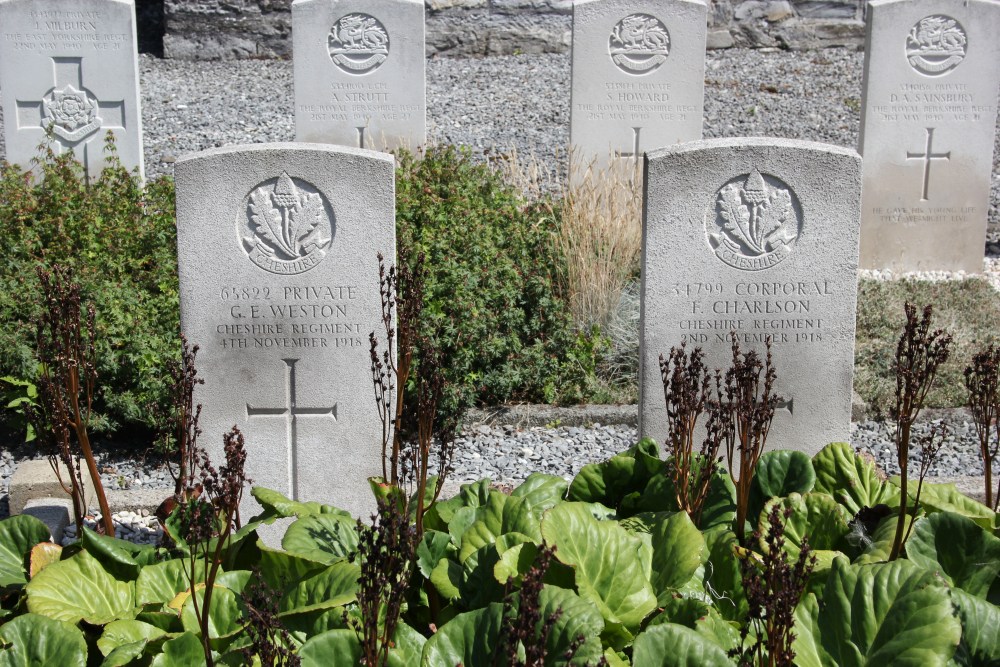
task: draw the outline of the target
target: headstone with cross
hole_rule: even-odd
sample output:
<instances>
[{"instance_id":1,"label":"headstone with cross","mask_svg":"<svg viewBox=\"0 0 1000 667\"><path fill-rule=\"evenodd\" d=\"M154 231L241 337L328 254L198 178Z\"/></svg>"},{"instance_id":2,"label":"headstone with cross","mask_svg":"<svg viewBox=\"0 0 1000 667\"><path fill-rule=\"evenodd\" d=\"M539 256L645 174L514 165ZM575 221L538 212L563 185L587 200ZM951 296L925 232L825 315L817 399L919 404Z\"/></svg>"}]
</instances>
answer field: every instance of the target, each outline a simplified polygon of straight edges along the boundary
<instances>
[{"instance_id":1,"label":"headstone with cross","mask_svg":"<svg viewBox=\"0 0 1000 667\"><path fill-rule=\"evenodd\" d=\"M178 246L182 329L190 343L199 345L196 368L206 383L198 388L203 443L218 461L221 457L222 434L237 424L246 436L249 473L256 483L297 499L326 502L366 517L374 506L366 478L381 473L381 427L372 389L368 334L382 329L377 252L393 262L395 246L393 158L368 150L301 143L285 143L215 149L182 158L176 163Z\"/></svg>"},{"instance_id":2,"label":"headstone with cross","mask_svg":"<svg viewBox=\"0 0 1000 667\"><path fill-rule=\"evenodd\" d=\"M861 251L861 267L901 272L942 270L975 273L982 272L993 163L994 136L997 119L997 92L1000 82L1000 4L990 0L874 0L868 4L866 49L859 148L864 160Z\"/></svg>"},{"instance_id":3,"label":"headstone with cross","mask_svg":"<svg viewBox=\"0 0 1000 667\"><path fill-rule=\"evenodd\" d=\"M574 177L582 173L581 167L607 168L612 161L639 160L644 151L702 138L707 5L699 0L577 0L573 6L571 109L570 143L573 148Z\"/></svg>"},{"instance_id":4,"label":"headstone with cross","mask_svg":"<svg viewBox=\"0 0 1000 667\"><path fill-rule=\"evenodd\" d=\"M295 0L292 4L296 141L319 142L386 151L401 147L415 149L426 142L425 100L425 41L423 0Z\"/></svg>"},{"instance_id":5,"label":"headstone with cross","mask_svg":"<svg viewBox=\"0 0 1000 667\"><path fill-rule=\"evenodd\" d=\"M3 105L6 160L27 167L38 154L38 148L48 137L55 152L72 151L92 178L105 166L104 141L109 130L114 137L119 158L125 167L143 169L142 139L136 43L135 8L132 0L0 0L0 96Z\"/></svg>"},{"instance_id":6,"label":"headstone with cross","mask_svg":"<svg viewBox=\"0 0 1000 667\"><path fill-rule=\"evenodd\" d=\"M733 334L744 352L753 349L763 356L769 339L777 378L775 390L779 397L767 448L792 448L812 454L830 442L848 440L850 435L860 203L861 160L854 151L822 144L780 139L745 138L694 142L646 153L644 238L642 263L640 355L640 432L664 443L668 430L659 357L684 342L688 349L703 348L709 369L731 366Z\"/></svg>"}]
</instances>

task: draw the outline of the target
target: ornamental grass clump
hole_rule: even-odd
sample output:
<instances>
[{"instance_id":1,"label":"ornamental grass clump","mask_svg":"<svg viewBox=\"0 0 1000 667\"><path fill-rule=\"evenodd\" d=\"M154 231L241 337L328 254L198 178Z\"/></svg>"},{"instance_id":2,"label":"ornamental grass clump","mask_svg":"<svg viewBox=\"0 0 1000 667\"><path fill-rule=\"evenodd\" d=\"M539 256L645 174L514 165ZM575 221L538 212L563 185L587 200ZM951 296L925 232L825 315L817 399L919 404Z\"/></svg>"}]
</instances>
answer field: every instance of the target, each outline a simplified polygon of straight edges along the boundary
<instances>
[{"instance_id":1,"label":"ornamental grass clump","mask_svg":"<svg viewBox=\"0 0 1000 667\"><path fill-rule=\"evenodd\" d=\"M997 417L1000 413L1000 347L991 344L973 355L972 362L964 371L965 383L969 394L968 405L975 424L984 468L985 501L987 506L997 512L1000 507L1000 486L994 494L992 479L993 468L1000 450L1000 422Z\"/></svg>"},{"instance_id":2,"label":"ornamental grass clump","mask_svg":"<svg viewBox=\"0 0 1000 667\"><path fill-rule=\"evenodd\" d=\"M906 527L908 511L908 468L912 427L923 406L939 369L948 359L952 336L941 329L931 330L932 306L925 306L918 321L915 305L906 302L904 309L906 321L896 349L894 368L896 379L895 402L890 408L889 417L895 424L893 436L900 473L900 504L896 529L889 558L890 562L899 558L908 533ZM919 496L923 480L940 445L935 446L932 431L930 440L926 440L919 481L913 509L914 515L919 504Z\"/></svg>"}]
</instances>

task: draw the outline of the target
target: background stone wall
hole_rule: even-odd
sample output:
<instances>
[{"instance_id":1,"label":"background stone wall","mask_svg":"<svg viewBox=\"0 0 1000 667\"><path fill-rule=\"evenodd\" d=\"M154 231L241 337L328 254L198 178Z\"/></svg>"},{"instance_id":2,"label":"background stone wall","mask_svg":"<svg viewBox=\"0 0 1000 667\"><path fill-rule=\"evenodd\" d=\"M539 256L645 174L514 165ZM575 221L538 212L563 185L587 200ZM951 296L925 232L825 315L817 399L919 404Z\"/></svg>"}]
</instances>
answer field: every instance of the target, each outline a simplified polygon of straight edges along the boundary
<instances>
[{"instance_id":1,"label":"background stone wall","mask_svg":"<svg viewBox=\"0 0 1000 667\"><path fill-rule=\"evenodd\" d=\"M139 0L140 24L144 15L163 18L162 47L165 57L191 59L289 58L291 49L290 0ZM489 55L523 53L560 52L569 50L572 0L427 0L427 55ZM810 49L831 46L862 47L864 0L710 0L708 48L727 48L735 46Z\"/></svg>"}]
</instances>

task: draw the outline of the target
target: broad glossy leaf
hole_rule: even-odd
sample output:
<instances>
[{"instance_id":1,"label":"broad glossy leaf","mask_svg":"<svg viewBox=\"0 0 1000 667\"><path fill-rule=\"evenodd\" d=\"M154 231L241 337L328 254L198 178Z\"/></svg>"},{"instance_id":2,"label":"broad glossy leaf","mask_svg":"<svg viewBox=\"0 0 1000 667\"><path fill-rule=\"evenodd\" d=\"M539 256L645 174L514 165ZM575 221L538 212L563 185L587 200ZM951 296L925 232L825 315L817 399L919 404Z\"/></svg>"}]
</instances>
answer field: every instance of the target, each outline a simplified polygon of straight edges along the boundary
<instances>
[{"instance_id":1,"label":"broad glossy leaf","mask_svg":"<svg viewBox=\"0 0 1000 667\"><path fill-rule=\"evenodd\" d=\"M315 502L302 502L291 500L279 492L261 487L253 487L251 493L266 511L270 510L278 517L299 517L317 514L329 514L340 515L350 518L350 513L336 507Z\"/></svg>"},{"instance_id":2,"label":"broad glossy leaf","mask_svg":"<svg viewBox=\"0 0 1000 667\"><path fill-rule=\"evenodd\" d=\"M299 650L298 655L301 661L301 667L354 667L360 664L361 654L361 647L356 634L353 629L334 629L315 636L308 640Z\"/></svg>"},{"instance_id":3,"label":"broad glossy leaf","mask_svg":"<svg viewBox=\"0 0 1000 667\"><path fill-rule=\"evenodd\" d=\"M14 618L0 627L0 646L10 645L0 651L0 667L86 667L88 653L87 644L82 632L72 624L31 613ZM46 529L46 540L49 533Z\"/></svg>"},{"instance_id":4,"label":"broad glossy leaf","mask_svg":"<svg viewBox=\"0 0 1000 667\"><path fill-rule=\"evenodd\" d=\"M83 529L80 542L89 554L99 561L104 569L121 581L134 581L137 577L142 566L156 562L156 549L148 545L138 545L128 541L109 536L102 535L85 526Z\"/></svg>"},{"instance_id":5,"label":"broad glossy leaf","mask_svg":"<svg viewBox=\"0 0 1000 667\"><path fill-rule=\"evenodd\" d=\"M784 522L785 550L793 560L798 558L802 545L806 539L820 560L816 571L827 569L832 562L833 556L829 555L824 563L822 552L827 552L831 554L844 546L844 541L850 530L848 524L850 519L844 507L827 494L814 492L803 495L794 492L785 498L776 498L766 504L760 516L758 529L761 533L761 548L766 547L766 538L770 531L768 516L774 506L792 510L791 514Z\"/></svg>"},{"instance_id":6,"label":"broad glossy leaf","mask_svg":"<svg viewBox=\"0 0 1000 667\"><path fill-rule=\"evenodd\" d=\"M230 637L242 629L247 611L245 605L239 597L230 589L219 586L214 586L210 601L208 619L208 634L211 639ZM200 636L201 632L195 609L194 601L189 595L181 611L181 619L185 630ZM204 615L204 598L206 591L206 587L198 587L195 592L199 612Z\"/></svg>"},{"instance_id":7,"label":"broad glossy leaf","mask_svg":"<svg viewBox=\"0 0 1000 667\"><path fill-rule=\"evenodd\" d=\"M142 655L148 643L145 639L139 641L122 645L117 647L110 652L100 664L103 667L123 667L131 664Z\"/></svg>"},{"instance_id":8,"label":"broad glossy leaf","mask_svg":"<svg viewBox=\"0 0 1000 667\"><path fill-rule=\"evenodd\" d=\"M735 664L729 659L723 649L695 631L680 625L668 623L650 627L637 637L634 644L632 667L731 667Z\"/></svg>"},{"instance_id":9,"label":"broad glossy leaf","mask_svg":"<svg viewBox=\"0 0 1000 667\"><path fill-rule=\"evenodd\" d=\"M641 491L649 480L643 480L641 488L633 488L639 485L633 480L642 476L636 474L636 461L634 457L619 454L604 462L588 464L583 466L570 485L568 497L570 501L597 502L610 506L616 506L621 497L632 491Z\"/></svg>"},{"instance_id":10,"label":"broad glossy leaf","mask_svg":"<svg viewBox=\"0 0 1000 667\"><path fill-rule=\"evenodd\" d=\"M416 561L417 567L423 576L429 579L434 569L442 559L446 557L451 550L451 540L449 534L434 530L426 530L416 548Z\"/></svg>"},{"instance_id":11,"label":"broad glossy leaf","mask_svg":"<svg viewBox=\"0 0 1000 667\"><path fill-rule=\"evenodd\" d=\"M652 550L651 583L661 606L673 596L673 592L688 582L707 557L707 548L704 538L685 512L679 512L655 523L650 534Z\"/></svg>"},{"instance_id":12,"label":"broad glossy leaf","mask_svg":"<svg viewBox=\"0 0 1000 667\"><path fill-rule=\"evenodd\" d=\"M921 486L920 499L920 507L929 513L938 512L950 512L967 517L983 528L991 531L997 524L997 515L989 508L958 491L954 484L935 484L926 482ZM911 500L911 506L917 490L917 481L911 480L908 484L908 495ZM900 480L897 475L889 479L890 483L898 487Z\"/></svg>"},{"instance_id":13,"label":"broad glossy leaf","mask_svg":"<svg viewBox=\"0 0 1000 667\"><path fill-rule=\"evenodd\" d=\"M300 555L290 553L280 550L270 548L258 542L260 553L259 567L262 577L272 589L282 590L292 583L301 580L311 573L324 569L327 565Z\"/></svg>"},{"instance_id":14,"label":"broad glossy leaf","mask_svg":"<svg viewBox=\"0 0 1000 667\"><path fill-rule=\"evenodd\" d=\"M301 646L309 639L319 634L335 629L347 629L342 608L332 608L281 617L281 623L289 633L294 646Z\"/></svg>"},{"instance_id":15,"label":"broad glossy leaf","mask_svg":"<svg viewBox=\"0 0 1000 667\"><path fill-rule=\"evenodd\" d=\"M151 667L200 667L206 665L204 649L198 636L190 632L185 632L179 636L164 643L161 653L154 657Z\"/></svg>"},{"instance_id":16,"label":"broad glossy leaf","mask_svg":"<svg viewBox=\"0 0 1000 667\"><path fill-rule=\"evenodd\" d=\"M1000 665L1000 607L958 589L951 589L950 594L962 623L962 640L955 657L958 664L970 667L983 667Z\"/></svg>"},{"instance_id":17,"label":"broad glossy leaf","mask_svg":"<svg viewBox=\"0 0 1000 667\"><path fill-rule=\"evenodd\" d=\"M31 549L29 560L30 564L29 573L32 578L49 565L53 563L58 562L61 558L63 547L53 542L40 542Z\"/></svg>"},{"instance_id":18,"label":"broad glossy leaf","mask_svg":"<svg viewBox=\"0 0 1000 667\"><path fill-rule=\"evenodd\" d=\"M656 597L649 581L645 575L643 563L638 552L644 543L615 522L596 520L585 504L567 502L558 505L547 512L542 523L542 533L547 543L556 546L555 556L558 560L574 569L576 583L580 595L594 603L607 621L620 623L633 632L637 630L642 620L656 608Z\"/></svg>"},{"instance_id":19,"label":"broad glossy leaf","mask_svg":"<svg viewBox=\"0 0 1000 667\"><path fill-rule=\"evenodd\" d=\"M102 625L129 615L134 609L134 583L118 581L102 567L100 563L85 550L72 557L49 566L27 584L28 607L31 612L41 614L54 619L75 623L82 619L94 625Z\"/></svg>"},{"instance_id":20,"label":"broad glossy leaf","mask_svg":"<svg viewBox=\"0 0 1000 667\"><path fill-rule=\"evenodd\" d=\"M906 544L906 553L909 560L929 570L942 572L952 584L979 598L989 599L992 587L995 598L1000 596L1000 540L966 517L949 512L939 512L917 521Z\"/></svg>"},{"instance_id":21,"label":"broad glossy leaf","mask_svg":"<svg viewBox=\"0 0 1000 667\"><path fill-rule=\"evenodd\" d=\"M458 615L440 627L425 644L421 662L422 667L438 667L458 665L490 665L498 646L500 627L502 622L503 606L498 603L493 603L486 607Z\"/></svg>"},{"instance_id":22,"label":"broad glossy leaf","mask_svg":"<svg viewBox=\"0 0 1000 667\"><path fill-rule=\"evenodd\" d=\"M703 587L709 601L713 603L724 619L743 622L748 609L742 582L738 559L735 554L735 550L738 546L738 540L732 531L717 528L703 533L708 549L708 561L704 567Z\"/></svg>"},{"instance_id":23,"label":"broad glossy leaf","mask_svg":"<svg viewBox=\"0 0 1000 667\"><path fill-rule=\"evenodd\" d=\"M107 656L116 648L129 644L146 641L163 636L167 633L160 628L147 623L136 620L117 620L106 625L101 636L97 641L97 645L102 654Z\"/></svg>"},{"instance_id":24,"label":"broad glossy leaf","mask_svg":"<svg viewBox=\"0 0 1000 667\"><path fill-rule=\"evenodd\" d=\"M360 568L358 564L345 561L338 561L324 569L313 573L290 586L282 597L279 603L279 615L288 615L345 605L356 600Z\"/></svg>"},{"instance_id":25,"label":"broad glossy leaf","mask_svg":"<svg viewBox=\"0 0 1000 667\"><path fill-rule=\"evenodd\" d=\"M756 516L769 499L788 496L792 493L805 494L812 490L816 480L816 474L813 468L811 458L805 453L794 450L773 450L764 453L759 460L751 485L750 505L751 509L751 516Z\"/></svg>"},{"instance_id":26,"label":"broad glossy leaf","mask_svg":"<svg viewBox=\"0 0 1000 667\"><path fill-rule=\"evenodd\" d=\"M520 485L512 491L511 496L522 498L532 507L539 512L543 512L565 499L570 484L560 476L550 475L538 472L534 472Z\"/></svg>"},{"instance_id":27,"label":"broad glossy leaf","mask_svg":"<svg viewBox=\"0 0 1000 667\"><path fill-rule=\"evenodd\" d=\"M559 611L559 617L553 625L546 641L547 667L596 665L603 651L600 635L604 628L604 619L593 604L567 589L545 585L539 596L539 610L543 621ZM563 656L577 638L583 638L572 660L567 661Z\"/></svg>"},{"instance_id":28,"label":"broad glossy leaf","mask_svg":"<svg viewBox=\"0 0 1000 667\"><path fill-rule=\"evenodd\" d=\"M873 464L856 455L852 446L846 442L830 443L815 455L812 462L816 477L814 491L829 494L853 516L863 507L873 507L879 504L899 506L899 494L896 488L880 480Z\"/></svg>"},{"instance_id":29,"label":"broad glossy leaf","mask_svg":"<svg viewBox=\"0 0 1000 667\"><path fill-rule=\"evenodd\" d=\"M954 614L948 592L931 573L905 560L873 565L850 565L845 558L837 558L824 588L822 608L812 602L799 606L796 623L804 628L794 646L796 653L804 656L802 663L846 667L889 665L907 667L930 667L949 664L961 637L961 624Z\"/></svg>"},{"instance_id":30,"label":"broad glossy leaf","mask_svg":"<svg viewBox=\"0 0 1000 667\"><path fill-rule=\"evenodd\" d=\"M393 638L393 646L389 652L386 667L411 667L419 665L423 650L427 640L425 637L404 622L400 621L396 628Z\"/></svg>"},{"instance_id":31,"label":"broad glossy leaf","mask_svg":"<svg viewBox=\"0 0 1000 667\"><path fill-rule=\"evenodd\" d=\"M33 547L50 539L50 534L46 525L35 517L28 515L17 515L0 521L0 589L10 586L24 585L28 580L26 569L28 556Z\"/></svg>"},{"instance_id":32,"label":"broad glossy leaf","mask_svg":"<svg viewBox=\"0 0 1000 667\"><path fill-rule=\"evenodd\" d=\"M709 489L698 526L700 530L705 531L717 528L732 529L736 515L736 491L730 475L722 469L717 469L710 479Z\"/></svg>"},{"instance_id":33,"label":"broad glossy leaf","mask_svg":"<svg viewBox=\"0 0 1000 667\"><path fill-rule=\"evenodd\" d=\"M525 538L523 542L501 549L499 545L499 539L497 548L500 558L494 569L494 576L499 583L505 583L512 578L518 581L529 571L536 561L539 551L539 547L524 536L519 536ZM509 537L505 535L501 539Z\"/></svg>"},{"instance_id":34,"label":"broad glossy leaf","mask_svg":"<svg viewBox=\"0 0 1000 667\"><path fill-rule=\"evenodd\" d=\"M486 545L493 544L499 536L509 533L520 533L536 541L541 541L539 521L531 506L522 498L509 497L497 492L492 492L488 504L476 510L476 521L463 533L459 555L459 560L464 561L474 552Z\"/></svg>"},{"instance_id":35,"label":"broad glossy leaf","mask_svg":"<svg viewBox=\"0 0 1000 667\"><path fill-rule=\"evenodd\" d=\"M461 588L463 577L463 569L462 565L451 559L442 559L431 573L430 581L435 587L439 594L448 600L457 600L461 595Z\"/></svg>"},{"instance_id":36,"label":"broad glossy leaf","mask_svg":"<svg viewBox=\"0 0 1000 667\"><path fill-rule=\"evenodd\" d=\"M357 523L353 517L336 514L314 514L301 517L290 525L282 539L282 547L289 552L299 554L319 562L329 563L349 556L357 551L358 544Z\"/></svg>"},{"instance_id":37,"label":"broad glossy leaf","mask_svg":"<svg viewBox=\"0 0 1000 667\"><path fill-rule=\"evenodd\" d=\"M189 559L178 558L142 567L135 584L136 590L136 606L154 603L167 604L180 593L190 588L191 584L188 579L188 569L191 563ZM204 563L200 559L195 561L194 568L195 584L204 581Z\"/></svg>"}]
</instances>

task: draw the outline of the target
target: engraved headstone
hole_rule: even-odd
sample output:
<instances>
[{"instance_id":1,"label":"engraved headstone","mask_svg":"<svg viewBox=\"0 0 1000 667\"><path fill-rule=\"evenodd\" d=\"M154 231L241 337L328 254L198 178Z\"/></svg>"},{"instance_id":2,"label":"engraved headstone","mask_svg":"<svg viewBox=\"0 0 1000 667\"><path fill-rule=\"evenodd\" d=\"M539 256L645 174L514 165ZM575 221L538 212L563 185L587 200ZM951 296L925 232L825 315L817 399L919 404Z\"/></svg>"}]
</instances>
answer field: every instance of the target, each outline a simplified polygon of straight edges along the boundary
<instances>
[{"instance_id":1,"label":"engraved headstone","mask_svg":"<svg viewBox=\"0 0 1000 667\"><path fill-rule=\"evenodd\" d=\"M748 138L699 141L648 153L645 168L645 202L641 305L640 424L641 434L665 441L668 424L658 357L682 343L705 350L708 368L727 368L731 363L731 332L735 332L744 351L753 349L763 354L769 336L777 375L776 392L781 398L768 439L768 447L797 449L812 454L831 441L847 441L850 431L857 283L861 162L855 151L823 144L781 139Z\"/></svg>"},{"instance_id":2,"label":"engraved headstone","mask_svg":"<svg viewBox=\"0 0 1000 667\"><path fill-rule=\"evenodd\" d=\"M862 204L861 268L903 271L945 270L977 273L982 271L990 190L1000 68L1000 4L989 0L876 0L868 4L862 123L858 146L865 162Z\"/></svg>"},{"instance_id":3,"label":"engraved headstone","mask_svg":"<svg viewBox=\"0 0 1000 667\"><path fill-rule=\"evenodd\" d=\"M330 503L364 517L374 508L366 478L380 473L381 426L374 403L370 368L368 334L382 327L377 251L392 262L395 255L393 158L373 151L302 143L283 143L213 149L185 157L176 162L178 249L182 329L190 342L200 346L196 366L205 383L197 389L196 401L201 404L202 443L221 461L222 434L237 424L246 436L249 474L257 485L275 489L293 498Z\"/></svg>"},{"instance_id":4,"label":"engraved headstone","mask_svg":"<svg viewBox=\"0 0 1000 667\"><path fill-rule=\"evenodd\" d=\"M55 152L72 151L91 177L99 174L105 163L103 150L105 135L110 130L115 137L118 155L124 167L143 169L143 159L136 40L135 8L133 0L0 0L0 96L2 103L7 161L27 167L49 131Z\"/></svg>"},{"instance_id":5,"label":"engraved headstone","mask_svg":"<svg viewBox=\"0 0 1000 667\"><path fill-rule=\"evenodd\" d=\"M699 0L577 0L573 6L571 113L570 142L575 152L574 159L585 166L595 159L595 166L604 167L613 157L638 159L644 151L702 138L707 5Z\"/></svg>"},{"instance_id":6,"label":"engraved headstone","mask_svg":"<svg viewBox=\"0 0 1000 667\"><path fill-rule=\"evenodd\" d=\"M296 141L330 143L379 150L390 150L400 147L414 149L425 143L425 37L423 0L295 0L292 5Z\"/></svg>"}]
</instances>

